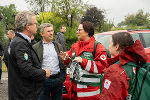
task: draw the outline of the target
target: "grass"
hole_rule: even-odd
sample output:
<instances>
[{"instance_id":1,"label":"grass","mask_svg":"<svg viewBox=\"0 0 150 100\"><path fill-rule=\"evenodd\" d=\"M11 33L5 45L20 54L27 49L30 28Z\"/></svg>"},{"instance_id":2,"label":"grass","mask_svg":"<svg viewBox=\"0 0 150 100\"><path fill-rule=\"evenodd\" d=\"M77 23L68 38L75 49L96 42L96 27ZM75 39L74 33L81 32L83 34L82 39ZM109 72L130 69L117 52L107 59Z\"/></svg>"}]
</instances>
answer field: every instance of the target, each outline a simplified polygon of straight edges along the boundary
<instances>
[{"instance_id":1,"label":"grass","mask_svg":"<svg viewBox=\"0 0 150 100\"><path fill-rule=\"evenodd\" d=\"M3 60L2 63L2 70L3 72L7 72L7 68Z\"/></svg>"}]
</instances>

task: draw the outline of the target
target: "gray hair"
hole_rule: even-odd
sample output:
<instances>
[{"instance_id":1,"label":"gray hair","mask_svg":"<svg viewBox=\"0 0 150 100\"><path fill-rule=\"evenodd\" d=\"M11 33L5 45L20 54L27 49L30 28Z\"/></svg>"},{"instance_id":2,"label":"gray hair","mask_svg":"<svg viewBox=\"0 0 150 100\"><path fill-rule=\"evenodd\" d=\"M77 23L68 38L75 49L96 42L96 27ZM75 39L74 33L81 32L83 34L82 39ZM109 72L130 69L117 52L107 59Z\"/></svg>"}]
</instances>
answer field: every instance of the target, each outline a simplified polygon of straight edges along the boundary
<instances>
[{"instance_id":1,"label":"gray hair","mask_svg":"<svg viewBox=\"0 0 150 100\"><path fill-rule=\"evenodd\" d=\"M28 24L32 24L32 16L35 16L34 13L33 13L29 11L23 11L19 13L18 13L15 18L15 25L16 31L21 32L25 30L26 28L27 23Z\"/></svg>"},{"instance_id":2,"label":"gray hair","mask_svg":"<svg viewBox=\"0 0 150 100\"><path fill-rule=\"evenodd\" d=\"M11 33L11 34L15 34L16 33L12 30L7 31Z\"/></svg>"},{"instance_id":3,"label":"gray hair","mask_svg":"<svg viewBox=\"0 0 150 100\"><path fill-rule=\"evenodd\" d=\"M44 30L44 28L48 27L52 27L53 29L53 25L49 23L44 23L40 25L40 32L43 32Z\"/></svg>"}]
</instances>

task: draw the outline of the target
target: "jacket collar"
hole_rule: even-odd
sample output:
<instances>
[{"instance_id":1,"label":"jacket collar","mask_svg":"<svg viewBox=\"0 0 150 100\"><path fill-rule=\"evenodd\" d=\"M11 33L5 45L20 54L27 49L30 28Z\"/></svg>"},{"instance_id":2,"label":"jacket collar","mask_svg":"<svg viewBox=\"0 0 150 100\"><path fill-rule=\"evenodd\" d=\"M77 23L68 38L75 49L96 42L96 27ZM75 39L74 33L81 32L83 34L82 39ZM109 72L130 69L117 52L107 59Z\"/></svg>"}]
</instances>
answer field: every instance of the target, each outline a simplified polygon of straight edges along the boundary
<instances>
[{"instance_id":1,"label":"jacket collar","mask_svg":"<svg viewBox=\"0 0 150 100\"><path fill-rule=\"evenodd\" d=\"M88 41L79 41L74 45L74 49L77 55L77 56L81 54L83 54L81 53L85 51L89 52L93 52L94 51L94 47L95 39L93 35Z\"/></svg>"},{"instance_id":2,"label":"jacket collar","mask_svg":"<svg viewBox=\"0 0 150 100\"><path fill-rule=\"evenodd\" d=\"M142 44L138 39L134 44L125 48L124 48L119 57L120 63L122 65L127 64L125 63L132 62L137 63L137 61L143 63L145 63L147 60L147 56L146 56L144 48Z\"/></svg>"},{"instance_id":3,"label":"jacket collar","mask_svg":"<svg viewBox=\"0 0 150 100\"><path fill-rule=\"evenodd\" d=\"M29 44L30 44L30 42L20 34L19 33L15 33L15 36L17 36L23 39Z\"/></svg>"}]
</instances>

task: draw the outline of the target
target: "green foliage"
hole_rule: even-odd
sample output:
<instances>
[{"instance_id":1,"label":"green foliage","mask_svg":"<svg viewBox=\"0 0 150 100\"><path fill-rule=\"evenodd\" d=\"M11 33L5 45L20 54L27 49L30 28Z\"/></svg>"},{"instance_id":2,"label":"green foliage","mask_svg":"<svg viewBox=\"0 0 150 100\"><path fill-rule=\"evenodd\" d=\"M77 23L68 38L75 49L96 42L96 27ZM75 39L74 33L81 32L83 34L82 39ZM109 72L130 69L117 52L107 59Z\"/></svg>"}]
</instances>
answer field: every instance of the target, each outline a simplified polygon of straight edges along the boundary
<instances>
[{"instance_id":1,"label":"green foliage","mask_svg":"<svg viewBox=\"0 0 150 100\"><path fill-rule=\"evenodd\" d=\"M41 12L36 18L39 26L44 23L50 23L52 24L54 28L54 33L55 31L54 35L54 39L55 41L55 37L57 33L57 32L61 31L60 30L61 25L64 25L65 23L65 21L54 12L44 12L46 13ZM73 28L69 27L67 27L65 35L66 39L66 43L67 41L66 45L67 49L70 49L71 45L77 41L77 36L76 32L77 26ZM35 40L37 41L41 40L41 37L39 29L38 28L37 33L35 36Z\"/></svg>"},{"instance_id":2,"label":"green foliage","mask_svg":"<svg viewBox=\"0 0 150 100\"><path fill-rule=\"evenodd\" d=\"M101 32L104 32L112 30L112 29L114 26L113 22L107 21L106 20L102 26L102 28Z\"/></svg>"},{"instance_id":3,"label":"green foliage","mask_svg":"<svg viewBox=\"0 0 150 100\"><path fill-rule=\"evenodd\" d=\"M15 16L17 13L16 9L14 4L11 4L7 6L2 7L4 6L0 6L0 12L1 20L5 25L7 30L11 29L14 30L14 20Z\"/></svg>"},{"instance_id":4,"label":"green foliage","mask_svg":"<svg viewBox=\"0 0 150 100\"><path fill-rule=\"evenodd\" d=\"M6 33L6 29L4 23L0 21L0 42L1 40L4 44L5 38L4 37L5 35L4 34Z\"/></svg>"},{"instance_id":5,"label":"green foliage","mask_svg":"<svg viewBox=\"0 0 150 100\"><path fill-rule=\"evenodd\" d=\"M41 12L36 18L39 26L44 23L51 23L53 25L55 33L55 35L57 31L58 32L60 28L60 26L64 24L64 22L62 18L57 16L57 14L53 12L43 12L45 13ZM36 33L35 38L37 41L41 40L40 32L38 28L37 35Z\"/></svg>"},{"instance_id":6,"label":"green foliage","mask_svg":"<svg viewBox=\"0 0 150 100\"><path fill-rule=\"evenodd\" d=\"M0 33L0 39L3 43L4 44L5 44L7 40L6 36L7 30L11 30L9 29L14 30L14 20L15 16L17 13L16 8L14 4L11 4L7 6L0 6L0 28L1 26Z\"/></svg>"},{"instance_id":7,"label":"green foliage","mask_svg":"<svg viewBox=\"0 0 150 100\"><path fill-rule=\"evenodd\" d=\"M49 9L51 4L51 0L26 0L24 1L30 5L31 12L32 10L35 14L39 14L37 13L41 12L49 11L47 10Z\"/></svg>"},{"instance_id":8,"label":"green foliage","mask_svg":"<svg viewBox=\"0 0 150 100\"><path fill-rule=\"evenodd\" d=\"M76 41L77 43L78 38L77 37L76 28L67 27L67 30L65 34L66 40L66 47L68 51L71 47L71 45L75 43Z\"/></svg>"},{"instance_id":9,"label":"green foliage","mask_svg":"<svg viewBox=\"0 0 150 100\"><path fill-rule=\"evenodd\" d=\"M122 30L127 30L129 27L131 30L142 29L149 29L147 27L143 27L135 26L129 26L125 28L120 27L112 29L111 30L111 31Z\"/></svg>"},{"instance_id":10,"label":"green foliage","mask_svg":"<svg viewBox=\"0 0 150 100\"><path fill-rule=\"evenodd\" d=\"M74 23L77 19L79 22L79 18L83 13L86 8L86 7L82 0L53 0L52 5L52 12L56 12L62 19L63 17L63 19L66 24L66 26L68 26L72 28L73 26L74 28Z\"/></svg>"},{"instance_id":11,"label":"green foliage","mask_svg":"<svg viewBox=\"0 0 150 100\"><path fill-rule=\"evenodd\" d=\"M150 23L150 18L149 20L150 14L148 13L144 13L144 11L143 10L139 10L136 14L132 14L125 17L125 19L124 24L130 26L144 26Z\"/></svg>"}]
</instances>

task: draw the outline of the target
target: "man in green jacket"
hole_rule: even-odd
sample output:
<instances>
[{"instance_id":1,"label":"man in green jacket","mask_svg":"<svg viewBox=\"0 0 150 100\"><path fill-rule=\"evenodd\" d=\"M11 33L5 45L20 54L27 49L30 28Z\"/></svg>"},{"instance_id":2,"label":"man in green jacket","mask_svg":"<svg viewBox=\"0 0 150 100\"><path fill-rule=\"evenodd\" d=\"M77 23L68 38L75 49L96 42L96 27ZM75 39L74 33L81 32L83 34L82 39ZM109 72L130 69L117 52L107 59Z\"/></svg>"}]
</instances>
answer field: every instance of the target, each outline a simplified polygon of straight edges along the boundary
<instances>
[{"instance_id":1,"label":"man in green jacket","mask_svg":"<svg viewBox=\"0 0 150 100\"><path fill-rule=\"evenodd\" d=\"M40 100L48 100L50 99L50 95L51 93L52 100L62 100L62 87L64 80L65 82L66 74L66 70L65 66L62 61L59 57L58 54L59 56L60 51L63 51L63 49L61 45L60 44L53 41L53 35L54 31L53 29L53 25L48 23L43 23L45 24L40 25L40 33L42 37L42 40L35 44L33 47L37 54L40 60L41 65L43 69L50 69L50 77L46 79L43 90L43 94L40 96Z\"/></svg>"}]
</instances>

